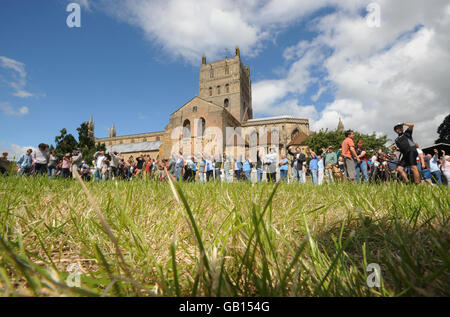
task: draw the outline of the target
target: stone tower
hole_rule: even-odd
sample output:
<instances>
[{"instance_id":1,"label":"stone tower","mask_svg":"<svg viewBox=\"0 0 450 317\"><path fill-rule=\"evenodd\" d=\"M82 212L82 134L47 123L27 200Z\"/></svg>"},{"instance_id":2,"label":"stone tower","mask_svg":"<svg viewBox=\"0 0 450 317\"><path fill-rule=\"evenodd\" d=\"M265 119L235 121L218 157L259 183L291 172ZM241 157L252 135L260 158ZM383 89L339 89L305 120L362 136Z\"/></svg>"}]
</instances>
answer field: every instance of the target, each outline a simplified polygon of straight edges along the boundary
<instances>
[{"instance_id":1,"label":"stone tower","mask_svg":"<svg viewBox=\"0 0 450 317\"><path fill-rule=\"evenodd\" d=\"M200 71L199 90L199 97L220 106L224 106L238 121L242 123L253 117L252 108L251 89L250 70L248 66L244 66L240 57L240 49L236 47L234 57L214 62L208 64L204 55L202 58L202 63Z\"/></svg>"},{"instance_id":2,"label":"stone tower","mask_svg":"<svg viewBox=\"0 0 450 317\"><path fill-rule=\"evenodd\" d=\"M88 135L91 139L95 141L94 130L94 123L92 115L91 115L90 119L88 123Z\"/></svg>"},{"instance_id":3,"label":"stone tower","mask_svg":"<svg viewBox=\"0 0 450 317\"><path fill-rule=\"evenodd\" d=\"M109 129L109 138L117 137L116 136L116 131L114 123L113 122L112 128Z\"/></svg>"},{"instance_id":4,"label":"stone tower","mask_svg":"<svg viewBox=\"0 0 450 317\"><path fill-rule=\"evenodd\" d=\"M337 127L337 131L344 131L345 129L342 121L340 117L339 119L338 125Z\"/></svg>"}]
</instances>

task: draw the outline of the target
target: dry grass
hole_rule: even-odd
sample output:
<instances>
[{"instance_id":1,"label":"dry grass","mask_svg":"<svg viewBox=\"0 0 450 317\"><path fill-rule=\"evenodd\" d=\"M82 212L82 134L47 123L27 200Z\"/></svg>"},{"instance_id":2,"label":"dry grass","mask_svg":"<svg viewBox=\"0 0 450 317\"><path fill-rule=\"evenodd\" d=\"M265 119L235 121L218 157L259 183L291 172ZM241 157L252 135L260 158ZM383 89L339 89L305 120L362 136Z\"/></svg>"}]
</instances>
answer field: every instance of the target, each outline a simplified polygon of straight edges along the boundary
<instances>
[{"instance_id":1,"label":"dry grass","mask_svg":"<svg viewBox=\"0 0 450 317\"><path fill-rule=\"evenodd\" d=\"M111 182L86 185L111 231L109 235L79 183L69 180L52 180L45 178L11 178L0 178L0 294L7 295L57 296L62 295L112 296L157 295L212 296L449 296L449 248L448 213L450 209L449 189L445 187L409 186L398 184L357 186L349 184L316 186L282 184L276 188L271 184L176 184L174 189L181 199L178 203L168 184L148 182ZM366 283L368 263L378 263L381 267L382 286L369 289ZM81 269L81 288L66 287L67 265L77 263ZM117 247L110 238L112 234L117 240ZM124 254L122 262L118 248Z\"/></svg>"}]
</instances>

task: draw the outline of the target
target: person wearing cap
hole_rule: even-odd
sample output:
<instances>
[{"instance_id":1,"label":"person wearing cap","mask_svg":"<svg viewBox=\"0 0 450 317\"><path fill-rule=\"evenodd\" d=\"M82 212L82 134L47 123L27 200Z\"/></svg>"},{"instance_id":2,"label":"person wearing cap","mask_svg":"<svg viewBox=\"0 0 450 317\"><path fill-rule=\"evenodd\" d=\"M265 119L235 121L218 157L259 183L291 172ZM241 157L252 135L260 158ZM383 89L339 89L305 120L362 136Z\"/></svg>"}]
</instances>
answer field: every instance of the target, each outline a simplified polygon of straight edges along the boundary
<instances>
[{"instance_id":1,"label":"person wearing cap","mask_svg":"<svg viewBox=\"0 0 450 317\"><path fill-rule=\"evenodd\" d=\"M394 130L398 135L396 139L395 138L395 143L402 155L401 159L397 168L398 172L407 183L409 180L405 170L406 167L410 167L413 174L414 182L419 185L420 181L420 175L417 166L417 159L418 153L416 149L416 146L412 138L412 134L414 126L414 123L400 123L394 126ZM406 131L404 131L404 126L408 127Z\"/></svg>"},{"instance_id":2,"label":"person wearing cap","mask_svg":"<svg viewBox=\"0 0 450 317\"><path fill-rule=\"evenodd\" d=\"M325 167L325 177L327 182L330 183L334 182L333 175L333 166L337 166L337 156L335 152L334 153L333 148L331 145L324 154L325 159L324 163Z\"/></svg>"}]
</instances>

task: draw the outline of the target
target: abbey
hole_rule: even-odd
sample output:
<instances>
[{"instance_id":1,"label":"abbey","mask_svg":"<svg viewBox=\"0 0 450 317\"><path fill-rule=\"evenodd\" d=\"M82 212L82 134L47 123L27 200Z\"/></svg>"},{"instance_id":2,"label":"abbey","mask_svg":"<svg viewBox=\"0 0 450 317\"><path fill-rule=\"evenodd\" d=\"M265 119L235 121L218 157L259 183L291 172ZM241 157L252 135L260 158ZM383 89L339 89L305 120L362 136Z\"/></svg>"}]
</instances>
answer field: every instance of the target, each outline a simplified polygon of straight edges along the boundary
<instances>
[{"instance_id":1,"label":"abbey","mask_svg":"<svg viewBox=\"0 0 450 317\"><path fill-rule=\"evenodd\" d=\"M187 102L170 115L169 122L163 131L149 132L138 134L117 136L115 126L113 125L107 138L95 138L95 144L105 143L107 150L121 152L126 157L132 155L147 154L154 158L169 158L176 144L181 144L183 148L190 147L193 153L195 143L205 146L211 139L205 131L212 130L223 135L219 147L219 152L228 151L230 140L227 140L226 133L227 127L238 128L243 131L250 130L257 134L265 128L267 129L266 142L258 142L258 147L268 148L276 136L280 154L284 153L286 145L298 145L311 133L309 129L309 120L304 118L298 118L287 115L277 117L253 118L251 82L249 66L244 66L240 56L240 49L236 47L234 57L208 63L204 55L202 59L199 81L199 94ZM94 137L94 123L92 117L89 123L91 136ZM248 146L248 135L244 145ZM277 135L270 131L275 128ZM259 134L256 139L260 140L261 136Z\"/></svg>"}]
</instances>

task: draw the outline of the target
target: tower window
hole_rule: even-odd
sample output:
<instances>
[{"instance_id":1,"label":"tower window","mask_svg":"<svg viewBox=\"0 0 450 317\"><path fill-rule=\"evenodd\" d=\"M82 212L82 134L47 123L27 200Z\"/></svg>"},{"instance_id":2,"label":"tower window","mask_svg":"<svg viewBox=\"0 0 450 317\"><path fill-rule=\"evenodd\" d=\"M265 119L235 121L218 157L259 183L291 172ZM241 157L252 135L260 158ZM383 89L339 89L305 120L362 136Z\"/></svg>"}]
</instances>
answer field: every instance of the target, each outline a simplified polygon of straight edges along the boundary
<instances>
[{"instance_id":1,"label":"tower window","mask_svg":"<svg viewBox=\"0 0 450 317\"><path fill-rule=\"evenodd\" d=\"M197 106L194 106L193 108L193 112L196 113L198 109Z\"/></svg>"},{"instance_id":2,"label":"tower window","mask_svg":"<svg viewBox=\"0 0 450 317\"><path fill-rule=\"evenodd\" d=\"M229 99L228 98L224 100L224 106L225 108L229 107Z\"/></svg>"},{"instance_id":3,"label":"tower window","mask_svg":"<svg viewBox=\"0 0 450 317\"><path fill-rule=\"evenodd\" d=\"M226 63L225 70L225 74L228 75L229 73L229 67Z\"/></svg>"},{"instance_id":4,"label":"tower window","mask_svg":"<svg viewBox=\"0 0 450 317\"><path fill-rule=\"evenodd\" d=\"M212 96L213 92L213 91L212 87L209 87L209 96Z\"/></svg>"},{"instance_id":5,"label":"tower window","mask_svg":"<svg viewBox=\"0 0 450 317\"><path fill-rule=\"evenodd\" d=\"M228 93L229 93L230 89L229 91L229 84L226 84L225 87L225 92Z\"/></svg>"},{"instance_id":6,"label":"tower window","mask_svg":"<svg viewBox=\"0 0 450 317\"><path fill-rule=\"evenodd\" d=\"M210 71L210 78L213 78L214 76L214 71L212 68Z\"/></svg>"},{"instance_id":7,"label":"tower window","mask_svg":"<svg viewBox=\"0 0 450 317\"><path fill-rule=\"evenodd\" d=\"M220 94L220 86L217 86L217 94Z\"/></svg>"}]
</instances>

